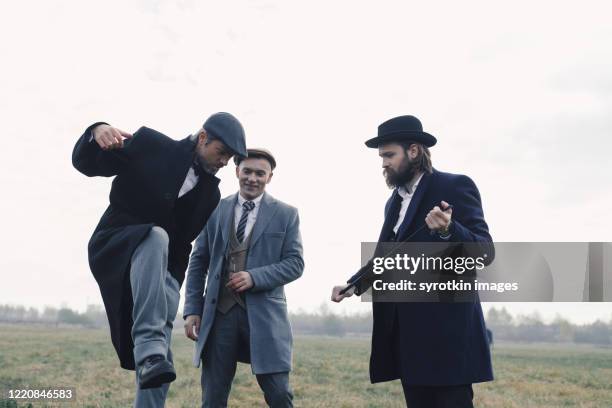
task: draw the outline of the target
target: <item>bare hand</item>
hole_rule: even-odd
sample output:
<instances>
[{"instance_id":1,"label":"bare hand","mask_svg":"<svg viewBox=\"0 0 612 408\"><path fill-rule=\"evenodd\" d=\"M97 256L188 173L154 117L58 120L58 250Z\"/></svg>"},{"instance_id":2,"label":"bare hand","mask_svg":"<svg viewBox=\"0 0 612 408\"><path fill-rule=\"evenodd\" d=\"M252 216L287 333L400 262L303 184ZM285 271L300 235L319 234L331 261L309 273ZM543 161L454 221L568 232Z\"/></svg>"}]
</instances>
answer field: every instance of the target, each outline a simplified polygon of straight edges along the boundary
<instances>
[{"instance_id":1,"label":"bare hand","mask_svg":"<svg viewBox=\"0 0 612 408\"><path fill-rule=\"evenodd\" d=\"M185 335L192 340L197 341L200 327L201 323L201 317L198 315L188 315L184 325Z\"/></svg>"},{"instance_id":2,"label":"bare hand","mask_svg":"<svg viewBox=\"0 0 612 408\"><path fill-rule=\"evenodd\" d=\"M428 214L425 219L425 221L430 230L438 232L444 232L448 230L451 221L452 213L452 209L448 210L449 206L448 202L442 201L440 206L435 206Z\"/></svg>"},{"instance_id":3,"label":"bare hand","mask_svg":"<svg viewBox=\"0 0 612 408\"><path fill-rule=\"evenodd\" d=\"M253 283L252 278L249 272L243 271L238 272L230 274L230 278L226 286L227 287L239 293L247 290L253 287Z\"/></svg>"},{"instance_id":4,"label":"bare hand","mask_svg":"<svg viewBox=\"0 0 612 408\"><path fill-rule=\"evenodd\" d=\"M122 148L124 144L124 139L132 138L132 134L129 133L116 128L109 125L102 124L97 126L93 129L93 135L94 139L100 147L104 150L110 150L115 149Z\"/></svg>"},{"instance_id":5,"label":"bare hand","mask_svg":"<svg viewBox=\"0 0 612 408\"><path fill-rule=\"evenodd\" d=\"M332 291L332 293L331 300L338 303L342 301L344 298L349 297L353 295L355 290L355 287L353 287L343 294L341 295L338 293L347 286L345 285L341 285L339 286L335 286Z\"/></svg>"}]
</instances>

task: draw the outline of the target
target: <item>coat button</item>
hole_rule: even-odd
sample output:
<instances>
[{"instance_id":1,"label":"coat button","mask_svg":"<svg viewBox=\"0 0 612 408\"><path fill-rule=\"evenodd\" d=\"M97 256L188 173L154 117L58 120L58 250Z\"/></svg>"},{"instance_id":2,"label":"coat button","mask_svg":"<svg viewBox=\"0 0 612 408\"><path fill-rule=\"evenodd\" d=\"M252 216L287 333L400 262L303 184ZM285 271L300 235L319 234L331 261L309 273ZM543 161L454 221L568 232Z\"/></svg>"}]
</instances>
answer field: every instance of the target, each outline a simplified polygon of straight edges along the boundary
<instances>
[{"instance_id":1,"label":"coat button","mask_svg":"<svg viewBox=\"0 0 612 408\"><path fill-rule=\"evenodd\" d=\"M215 277L218 281L219 278L219 274L216 274Z\"/></svg>"},{"instance_id":2,"label":"coat button","mask_svg":"<svg viewBox=\"0 0 612 408\"><path fill-rule=\"evenodd\" d=\"M171 200L172 196L171 193L168 192L164 194L164 198L167 200Z\"/></svg>"},{"instance_id":3,"label":"coat button","mask_svg":"<svg viewBox=\"0 0 612 408\"><path fill-rule=\"evenodd\" d=\"M217 303L216 302L216 299L212 299L211 302L213 304Z\"/></svg>"}]
</instances>

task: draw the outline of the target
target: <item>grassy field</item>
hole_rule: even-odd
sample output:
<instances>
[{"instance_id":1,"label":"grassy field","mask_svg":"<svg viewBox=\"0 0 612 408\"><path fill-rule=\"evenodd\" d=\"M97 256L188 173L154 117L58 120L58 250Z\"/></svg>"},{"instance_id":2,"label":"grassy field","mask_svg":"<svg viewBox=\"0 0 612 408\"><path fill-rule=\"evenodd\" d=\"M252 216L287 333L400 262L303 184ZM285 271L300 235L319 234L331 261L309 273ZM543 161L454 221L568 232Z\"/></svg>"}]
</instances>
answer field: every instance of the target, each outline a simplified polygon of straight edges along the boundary
<instances>
[{"instance_id":1,"label":"grassy field","mask_svg":"<svg viewBox=\"0 0 612 408\"><path fill-rule=\"evenodd\" d=\"M133 373L119 368L106 331L81 329L16 326L0 326L0 393L7 389L41 386L72 386L76 388L77 401L60 406L96 407L127 407L131 404L135 379ZM529 345L499 345L495 346L493 354L496 382L475 385L475 406L488 408L563 407L612 407L612 350L573 346ZM291 379L297 407L404 407L401 386L398 381L375 385L369 384L368 376L369 340L298 336L295 341L294 368ZM167 402L167 407L197 407L201 398L199 371L190 365L193 343L176 331L173 347L178 378L171 388ZM230 407L254 407L265 406L264 400L249 366L240 364L230 398ZM27 407L28 403L15 404L5 400L0 402L0 407ZM57 405L32 402L33 407Z\"/></svg>"}]
</instances>

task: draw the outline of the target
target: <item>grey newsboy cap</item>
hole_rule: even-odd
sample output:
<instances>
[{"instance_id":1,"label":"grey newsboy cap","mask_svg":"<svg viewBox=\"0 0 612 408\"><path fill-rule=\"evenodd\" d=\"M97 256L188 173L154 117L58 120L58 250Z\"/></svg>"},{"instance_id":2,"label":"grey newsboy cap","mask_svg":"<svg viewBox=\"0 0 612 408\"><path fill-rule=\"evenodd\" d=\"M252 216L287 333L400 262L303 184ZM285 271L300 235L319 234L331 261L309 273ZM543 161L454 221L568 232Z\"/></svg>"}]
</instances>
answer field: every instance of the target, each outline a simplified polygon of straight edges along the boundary
<instances>
[{"instance_id":1,"label":"grey newsboy cap","mask_svg":"<svg viewBox=\"0 0 612 408\"><path fill-rule=\"evenodd\" d=\"M247 154L244 129L238 119L229 113L223 112L219 112L210 116L205 122L203 127L206 132L213 137L221 141L236 154L246 158Z\"/></svg>"}]
</instances>

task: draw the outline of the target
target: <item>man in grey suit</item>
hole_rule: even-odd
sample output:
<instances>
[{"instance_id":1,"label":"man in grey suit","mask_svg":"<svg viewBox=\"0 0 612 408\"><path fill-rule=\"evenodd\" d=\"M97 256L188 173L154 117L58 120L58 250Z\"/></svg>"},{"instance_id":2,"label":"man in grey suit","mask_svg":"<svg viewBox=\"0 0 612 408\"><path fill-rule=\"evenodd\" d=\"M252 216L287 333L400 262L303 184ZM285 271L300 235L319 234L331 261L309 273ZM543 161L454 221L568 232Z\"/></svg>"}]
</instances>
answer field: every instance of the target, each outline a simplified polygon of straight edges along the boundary
<instances>
[{"instance_id":1,"label":"man in grey suit","mask_svg":"<svg viewBox=\"0 0 612 408\"><path fill-rule=\"evenodd\" d=\"M250 363L268 405L272 407L292 407L293 396L289 384L292 355L292 336L283 286L300 277L304 267L297 209L282 202L265 193L265 187L271 180L276 163L271 153L263 149L249 149L247 158L235 158L236 172L240 187L239 193L223 198L197 239L190 260L188 269L184 312L186 336L197 342L193 363L197 368L202 360L202 407L226 407L238 361Z\"/></svg>"}]
</instances>

